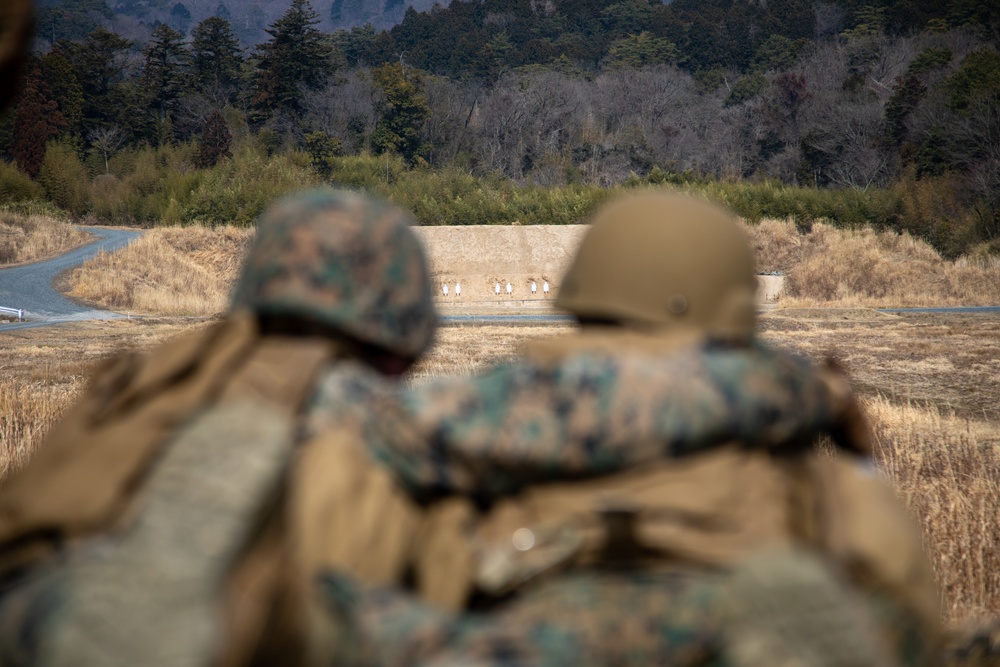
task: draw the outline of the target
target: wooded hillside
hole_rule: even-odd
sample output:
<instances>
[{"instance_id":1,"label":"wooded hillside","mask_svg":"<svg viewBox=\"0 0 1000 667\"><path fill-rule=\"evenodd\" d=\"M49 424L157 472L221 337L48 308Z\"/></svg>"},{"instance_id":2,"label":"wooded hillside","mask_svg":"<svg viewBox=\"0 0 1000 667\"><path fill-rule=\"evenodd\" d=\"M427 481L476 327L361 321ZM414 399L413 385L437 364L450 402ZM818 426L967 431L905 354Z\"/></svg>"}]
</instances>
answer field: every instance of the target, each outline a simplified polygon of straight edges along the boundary
<instances>
[{"instance_id":1,"label":"wooded hillside","mask_svg":"<svg viewBox=\"0 0 1000 667\"><path fill-rule=\"evenodd\" d=\"M175 2L167 23L140 20L162 15L162 0L99 0L70 0L42 8L39 49L17 107L0 122L0 195L9 201L43 197L73 211L97 212L93 193L117 191L131 178L139 198L160 186L135 176L141 152L172 150L180 181L222 163L241 145L270 158L301 154L315 180L343 179L335 168L341 156L399 156L411 170L452 170L475 179L506 179L520 186L613 186L638 182L712 188L711 182L751 182L774 189L773 199L787 199L772 215L805 209L814 189L877 201L877 224L916 232L952 256L979 243L1000 245L1000 6L985 0L841 0L817 4L803 0L678 0L666 5L645 0L459 0L423 13L408 8L397 26L380 32L370 25L329 33L319 28L330 21L306 0L291 0L282 16L266 27L266 40L247 50L241 39L234 0L197 24L184 2ZM83 183L88 190L74 206L64 205L66 183ZM127 37L111 31L126 14L134 18ZM402 12L403 0L387 0L385 10ZM332 12L356 0L340 0L323 11Z\"/></svg>"}]
</instances>

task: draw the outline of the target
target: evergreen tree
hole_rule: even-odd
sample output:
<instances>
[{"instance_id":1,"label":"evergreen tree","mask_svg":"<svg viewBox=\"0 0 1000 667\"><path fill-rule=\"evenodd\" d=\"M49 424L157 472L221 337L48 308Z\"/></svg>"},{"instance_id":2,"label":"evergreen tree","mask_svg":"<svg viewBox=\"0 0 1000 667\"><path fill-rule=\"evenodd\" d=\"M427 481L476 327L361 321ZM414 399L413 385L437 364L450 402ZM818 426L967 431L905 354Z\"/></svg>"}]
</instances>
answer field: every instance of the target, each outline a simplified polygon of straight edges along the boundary
<instances>
[{"instance_id":1,"label":"evergreen tree","mask_svg":"<svg viewBox=\"0 0 1000 667\"><path fill-rule=\"evenodd\" d=\"M54 50L41 58L41 68L44 79L52 94L66 123L65 130L69 134L78 136L82 134L82 126L84 102L83 89L77 78L69 61L61 51Z\"/></svg>"},{"instance_id":2,"label":"evergreen tree","mask_svg":"<svg viewBox=\"0 0 1000 667\"><path fill-rule=\"evenodd\" d=\"M191 61L195 87L202 90L212 87L228 87L236 85L239 79L242 60L239 44L228 21L219 17L211 17L201 22L192 30Z\"/></svg>"},{"instance_id":3,"label":"evergreen tree","mask_svg":"<svg viewBox=\"0 0 1000 667\"><path fill-rule=\"evenodd\" d=\"M65 125L65 121L43 78L40 67L36 64L32 68L24 83L14 114L14 145L13 149L14 159L18 167L33 178L38 175L45 158L46 141L55 136Z\"/></svg>"},{"instance_id":4,"label":"evergreen tree","mask_svg":"<svg viewBox=\"0 0 1000 667\"><path fill-rule=\"evenodd\" d=\"M680 53L674 44L666 38L658 38L647 32L643 32L637 35L631 35L616 41L610 50L607 59L608 67L627 67L638 68L649 65L673 63L680 59Z\"/></svg>"},{"instance_id":5,"label":"evergreen tree","mask_svg":"<svg viewBox=\"0 0 1000 667\"><path fill-rule=\"evenodd\" d=\"M324 178L329 178L332 172L331 159L340 153L342 146L340 139L321 131L314 131L306 134L303 138L303 146L310 157L311 166Z\"/></svg>"},{"instance_id":6,"label":"evergreen tree","mask_svg":"<svg viewBox=\"0 0 1000 667\"><path fill-rule=\"evenodd\" d=\"M350 66L359 66L372 63L374 52L374 43L378 36L373 25L369 23L355 27L350 30L338 30L331 36L333 45L336 50Z\"/></svg>"},{"instance_id":7,"label":"evergreen tree","mask_svg":"<svg viewBox=\"0 0 1000 667\"><path fill-rule=\"evenodd\" d=\"M122 116L130 108L127 99L126 83L127 65L126 56L133 42L103 28L99 28L89 34L83 43L59 42L57 47L71 63L77 80L82 87L84 104L82 126L84 136L96 127L120 124L128 125L130 120Z\"/></svg>"},{"instance_id":8,"label":"evergreen tree","mask_svg":"<svg viewBox=\"0 0 1000 667\"><path fill-rule=\"evenodd\" d=\"M378 153L389 152L398 153L412 163L423 156L426 151L420 140L420 131L430 112L426 97L422 91L422 80L418 71L404 66L400 63L392 63L372 70L372 80L385 94L385 102L372 137L372 143Z\"/></svg>"},{"instance_id":9,"label":"evergreen tree","mask_svg":"<svg viewBox=\"0 0 1000 667\"><path fill-rule=\"evenodd\" d=\"M144 51L145 57L142 78L145 89L149 97L150 109L163 121L173 114L177 102L184 90L184 69L189 56L183 45L183 35L165 24L161 24L154 30Z\"/></svg>"},{"instance_id":10,"label":"evergreen tree","mask_svg":"<svg viewBox=\"0 0 1000 667\"><path fill-rule=\"evenodd\" d=\"M231 157L231 134L225 119L219 111L215 111L206 121L203 130L198 155L196 159L196 166L203 168L209 168L215 165L219 160Z\"/></svg>"},{"instance_id":11,"label":"evergreen tree","mask_svg":"<svg viewBox=\"0 0 1000 667\"><path fill-rule=\"evenodd\" d=\"M292 6L266 31L272 39L259 46L256 56L257 66L253 103L261 117L267 117L278 111L288 111L298 115L301 111L300 88L316 89L324 82L331 70L332 50L326 35L313 28L320 21L307 0L292 0Z\"/></svg>"}]
</instances>

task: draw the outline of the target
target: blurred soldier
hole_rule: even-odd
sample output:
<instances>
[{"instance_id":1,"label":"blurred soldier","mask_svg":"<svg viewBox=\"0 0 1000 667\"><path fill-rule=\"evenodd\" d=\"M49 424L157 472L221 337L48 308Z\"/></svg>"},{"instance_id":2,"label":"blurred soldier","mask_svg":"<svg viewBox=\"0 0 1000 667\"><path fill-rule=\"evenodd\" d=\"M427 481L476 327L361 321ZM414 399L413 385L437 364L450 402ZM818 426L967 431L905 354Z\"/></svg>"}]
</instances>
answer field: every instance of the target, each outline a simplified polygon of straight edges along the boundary
<instances>
[{"instance_id":1,"label":"blurred soldier","mask_svg":"<svg viewBox=\"0 0 1000 667\"><path fill-rule=\"evenodd\" d=\"M888 488L870 470L868 428L843 376L766 347L755 338L754 265L746 239L730 213L697 199L651 194L622 199L598 213L562 285L557 304L581 321L581 333L531 344L523 358L475 378L439 379L397 394L366 373L330 374L319 389L308 424L311 432L329 431L327 420L358 429L353 447L341 438L342 451L365 451L352 475L383 478L378 494L392 528L351 520L376 501L354 486L329 480L327 507L339 548L326 556L324 586L332 610L352 627L352 644L339 653L370 664L471 665L921 665L933 656L939 636L936 589L916 531ZM813 443L824 432L835 438L837 456L818 453ZM371 563L371 544L380 544L378 565Z\"/></svg>"},{"instance_id":2,"label":"blurred soldier","mask_svg":"<svg viewBox=\"0 0 1000 667\"><path fill-rule=\"evenodd\" d=\"M0 111L11 103L18 88L18 83L31 42L33 17L31 0L5 0L0 5Z\"/></svg>"},{"instance_id":3,"label":"blurred soldier","mask_svg":"<svg viewBox=\"0 0 1000 667\"><path fill-rule=\"evenodd\" d=\"M289 514L288 470L298 465L301 416L318 379L349 359L386 376L399 376L430 343L435 325L428 271L408 216L388 204L351 193L317 190L275 203L262 218L228 314L221 322L174 340L146 355L124 354L100 368L86 394L58 424L29 464L0 489L0 664L93 665L144 665L273 664L280 647L281 665L306 661L309 596L295 597L308 588L299 575L302 520Z\"/></svg>"}]
</instances>

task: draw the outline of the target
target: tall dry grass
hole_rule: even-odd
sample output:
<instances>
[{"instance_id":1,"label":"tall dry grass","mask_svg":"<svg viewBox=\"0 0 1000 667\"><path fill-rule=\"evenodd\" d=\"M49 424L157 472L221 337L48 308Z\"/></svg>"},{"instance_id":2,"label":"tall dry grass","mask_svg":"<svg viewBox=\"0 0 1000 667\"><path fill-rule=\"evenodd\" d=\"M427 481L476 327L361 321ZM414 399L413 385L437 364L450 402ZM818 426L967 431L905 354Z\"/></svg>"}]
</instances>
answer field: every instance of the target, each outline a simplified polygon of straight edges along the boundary
<instances>
[{"instance_id":1,"label":"tall dry grass","mask_svg":"<svg viewBox=\"0 0 1000 667\"><path fill-rule=\"evenodd\" d=\"M1000 614L1000 474L1000 424L957 417L932 406L893 403L883 396L865 400L866 410L872 422L876 444L876 460L917 519L924 535L926 549L936 573L942 593L945 615L950 620L960 620L985 614Z\"/></svg>"},{"instance_id":2,"label":"tall dry grass","mask_svg":"<svg viewBox=\"0 0 1000 667\"><path fill-rule=\"evenodd\" d=\"M49 216L37 214L24 214L0 210L0 265L16 264L40 260L54 256L85 243L90 236L72 225L68 221Z\"/></svg>"},{"instance_id":3,"label":"tall dry grass","mask_svg":"<svg viewBox=\"0 0 1000 667\"><path fill-rule=\"evenodd\" d=\"M800 233L792 221L767 220L747 228L758 258L758 268L767 271L777 270L786 273L786 285L779 303L792 307L906 307L1000 305L1000 256L965 256L949 262L927 243L906 233L882 232L869 228L855 230L839 229L823 223L815 223L808 232Z\"/></svg>"},{"instance_id":4,"label":"tall dry grass","mask_svg":"<svg viewBox=\"0 0 1000 667\"><path fill-rule=\"evenodd\" d=\"M114 253L102 253L71 273L68 282L68 295L107 309L141 314L206 316L220 313L225 309L242 260L252 239L253 231L245 228L227 227L213 228L188 227L184 228L162 228L149 231L132 244Z\"/></svg>"},{"instance_id":5,"label":"tall dry grass","mask_svg":"<svg viewBox=\"0 0 1000 667\"><path fill-rule=\"evenodd\" d=\"M37 383L27 383L18 378L0 377L0 483L11 472L21 467L30 457L50 429L76 397L83 384L50 386Z\"/></svg>"}]
</instances>

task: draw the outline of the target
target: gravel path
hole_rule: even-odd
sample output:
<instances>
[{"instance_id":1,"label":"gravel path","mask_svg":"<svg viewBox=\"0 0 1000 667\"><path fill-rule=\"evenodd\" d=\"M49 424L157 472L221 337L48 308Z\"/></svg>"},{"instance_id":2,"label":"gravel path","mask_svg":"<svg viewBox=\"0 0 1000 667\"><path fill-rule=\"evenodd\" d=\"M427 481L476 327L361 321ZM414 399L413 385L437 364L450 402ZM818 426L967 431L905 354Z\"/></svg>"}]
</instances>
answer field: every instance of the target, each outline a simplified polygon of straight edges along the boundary
<instances>
[{"instance_id":1,"label":"gravel path","mask_svg":"<svg viewBox=\"0 0 1000 667\"><path fill-rule=\"evenodd\" d=\"M50 260L7 269L0 269L0 306L23 309L26 323L0 324L0 330L35 327L58 322L82 320L115 318L121 316L113 312L92 309L69 300L53 288L53 281L58 273L78 266L101 251L113 251L123 247L139 236L143 232L97 227L82 227L96 236L98 240Z\"/></svg>"}]
</instances>

